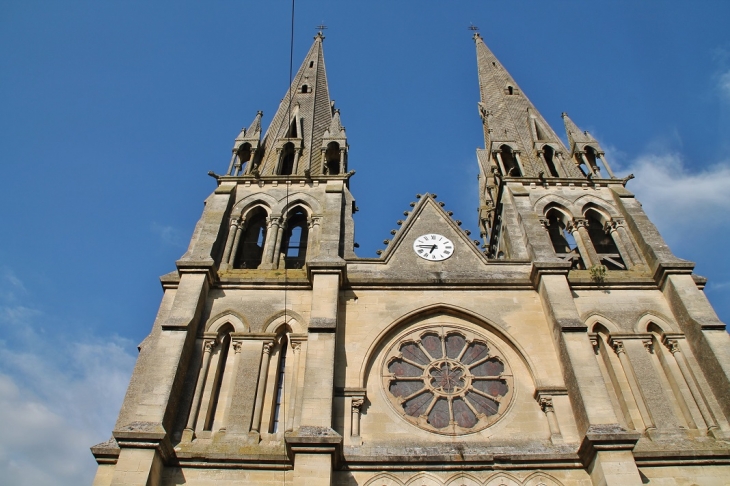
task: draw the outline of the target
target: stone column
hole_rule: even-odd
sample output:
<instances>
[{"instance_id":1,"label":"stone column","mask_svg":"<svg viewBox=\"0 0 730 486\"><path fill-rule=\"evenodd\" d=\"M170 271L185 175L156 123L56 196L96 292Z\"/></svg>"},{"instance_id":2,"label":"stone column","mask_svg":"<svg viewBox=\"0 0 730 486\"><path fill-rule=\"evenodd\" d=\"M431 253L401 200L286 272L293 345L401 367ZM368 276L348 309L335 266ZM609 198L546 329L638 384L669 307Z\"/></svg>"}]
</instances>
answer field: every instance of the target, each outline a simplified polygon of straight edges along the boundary
<instances>
[{"instance_id":1,"label":"stone column","mask_svg":"<svg viewBox=\"0 0 730 486\"><path fill-rule=\"evenodd\" d=\"M220 268L226 268L228 267L232 249L235 245L235 241L239 230L238 222L238 218L232 218L230 221L230 226L225 248L220 264Z\"/></svg>"},{"instance_id":2,"label":"stone column","mask_svg":"<svg viewBox=\"0 0 730 486\"><path fill-rule=\"evenodd\" d=\"M282 246L283 233L286 227L287 223L284 219L278 226L276 233L276 238L274 246L272 259L271 264L273 269L279 268L280 255L282 251L281 244Z\"/></svg>"},{"instance_id":3,"label":"stone column","mask_svg":"<svg viewBox=\"0 0 730 486\"><path fill-rule=\"evenodd\" d=\"M601 152L596 155L600 158L610 177L611 178L615 178L615 176L612 171L605 157L605 152Z\"/></svg>"},{"instance_id":4,"label":"stone column","mask_svg":"<svg viewBox=\"0 0 730 486\"><path fill-rule=\"evenodd\" d=\"M588 222L586 219L578 218L574 218L568 225L567 229L573 236L575 240L582 258L587 269L595 265L600 265L600 259L592 244L587 228Z\"/></svg>"},{"instance_id":5,"label":"stone column","mask_svg":"<svg viewBox=\"0 0 730 486\"><path fill-rule=\"evenodd\" d=\"M538 150L537 153L538 157L542 163L543 166L545 170L544 173L547 177L553 177L551 173L547 163L544 157L544 151L542 150Z\"/></svg>"},{"instance_id":6,"label":"stone column","mask_svg":"<svg viewBox=\"0 0 730 486\"><path fill-rule=\"evenodd\" d=\"M202 396L205 383L212 355L212 351L216 343L214 340L205 340L203 344L203 350L204 350L201 367L196 385L190 412L186 426L183 432L182 441L189 441L193 439Z\"/></svg>"},{"instance_id":7,"label":"stone column","mask_svg":"<svg viewBox=\"0 0 730 486\"><path fill-rule=\"evenodd\" d=\"M222 427L218 430L223 431L227 431L233 400L233 388L236 382L238 366L240 359L240 354L242 349L242 345L241 341L232 341L231 345L234 352L233 356L229 358L231 363L226 363L226 369L230 370L231 374L229 381L231 389L229 389L228 396L223 410L224 414L221 421Z\"/></svg>"},{"instance_id":8,"label":"stone column","mask_svg":"<svg viewBox=\"0 0 730 486\"><path fill-rule=\"evenodd\" d=\"M242 166L242 162L239 157L237 153L235 155L235 161L234 168L235 166L234 176L236 176L240 175L241 170Z\"/></svg>"},{"instance_id":9,"label":"stone column","mask_svg":"<svg viewBox=\"0 0 730 486\"><path fill-rule=\"evenodd\" d=\"M503 162L501 156L501 151L497 150L498 151L494 151L494 155L497 161L502 174L507 177L507 173Z\"/></svg>"},{"instance_id":10,"label":"stone column","mask_svg":"<svg viewBox=\"0 0 730 486\"><path fill-rule=\"evenodd\" d=\"M597 165L593 166L590 164L585 154L585 152L580 152L581 159L584 163L588 169L590 171L596 176L600 178L601 176L600 172L600 168Z\"/></svg>"},{"instance_id":11,"label":"stone column","mask_svg":"<svg viewBox=\"0 0 730 486\"><path fill-rule=\"evenodd\" d=\"M656 427L645 402L634 371L625 349L624 341L613 339L609 342L618 356L632 393L647 431L657 428Z\"/></svg>"},{"instance_id":12,"label":"stone column","mask_svg":"<svg viewBox=\"0 0 730 486\"><path fill-rule=\"evenodd\" d=\"M549 428L551 435L551 441L554 443L562 443L562 434L561 434L558 421L554 411L553 400L551 396L540 396L539 401L540 407L547 417Z\"/></svg>"},{"instance_id":13,"label":"stone column","mask_svg":"<svg viewBox=\"0 0 730 486\"><path fill-rule=\"evenodd\" d=\"M301 148L297 148L296 150L295 148L295 156L293 164L292 175L297 174L298 170L298 164L301 154Z\"/></svg>"},{"instance_id":14,"label":"stone column","mask_svg":"<svg viewBox=\"0 0 730 486\"><path fill-rule=\"evenodd\" d=\"M364 402L364 397L358 397L353 396L351 402L351 437L360 437L360 410Z\"/></svg>"},{"instance_id":15,"label":"stone column","mask_svg":"<svg viewBox=\"0 0 730 486\"><path fill-rule=\"evenodd\" d=\"M251 150L250 154L250 158L247 165L243 175L247 175L252 173L254 166L253 166L257 150L258 150L257 147L252 147Z\"/></svg>"},{"instance_id":16,"label":"stone column","mask_svg":"<svg viewBox=\"0 0 730 486\"><path fill-rule=\"evenodd\" d=\"M261 418L263 407L263 403L267 380L270 360L270 355L274 342L266 342L263 346L263 351L260 366L258 384L256 393L254 409L252 421L251 432L260 433Z\"/></svg>"},{"instance_id":17,"label":"stone column","mask_svg":"<svg viewBox=\"0 0 730 486\"><path fill-rule=\"evenodd\" d=\"M230 257L228 261L229 268L234 267L235 261L239 251L239 244L242 233L245 231L246 226L246 222L240 220L237 226Z\"/></svg>"},{"instance_id":18,"label":"stone column","mask_svg":"<svg viewBox=\"0 0 730 486\"><path fill-rule=\"evenodd\" d=\"M294 427L295 419L294 421L295 415L298 409L297 405L299 382L299 374L301 350L301 342L292 340L291 341L291 348L293 356L292 365L292 370L291 389L289 395L289 411L286 417L285 431L291 431Z\"/></svg>"},{"instance_id":19,"label":"stone column","mask_svg":"<svg viewBox=\"0 0 730 486\"><path fill-rule=\"evenodd\" d=\"M328 171L326 161L326 148L322 147L324 148L321 148L321 170L322 174L327 175Z\"/></svg>"},{"instance_id":20,"label":"stone column","mask_svg":"<svg viewBox=\"0 0 730 486\"><path fill-rule=\"evenodd\" d=\"M275 245L279 227L281 220L280 216L271 216L266 218L267 228L266 237L264 245L262 262L259 268L272 268L271 264L273 257Z\"/></svg>"},{"instance_id":21,"label":"stone column","mask_svg":"<svg viewBox=\"0 0 730 486\"><path fill-rule=\"evenodd\" d=\"M344 148L340 148L340 157L339 172L340 174L344 174L346 169L345 162L345 156L346 152Z\"/></svg>"},{"instance_id":22,"label":"stone column","mask_svg":"<svg viewBox=\"0 0 730 486\"><path fill-rule=\"evenodd\" d=\"M523 165L521 160L520 153L518 150L513 151L513 152L515 160L520 170L522 176L526 176L526 173Z\"/></svg>"},{"instance_id":23,"label":"stone column","mask_svg":"<svg viewBox=\"0 0 730 486\"><path fill-rule=\"evenodd\" d=\"M634 245L632 240L625 226L625 222L623 219L615 218L611 221L611 234L620 250L622 248L618 244L617 239L622 242L624 250L633 262L633 266L640 265L642 264L642 260Z\"/></svg>"},{"instance_id":24,"label":"stone column","mask_svg":"<svg viewBox=\"0 0 730 486\"><path fill-rule=\"evenodd\" d=\"M691 370L688 366L682 353L677 339L669 339L665 337L663 342L667 348L672 354L680 370L682 377L686 383L695 402L710 433L714 435L719 431L719 427L705 399L696 382Z\"/></svg>"},{"instance_id":25,"label":"stone column","mask_svg":"<svg viewBox=\"0 0 730 486\"><path fill-rule=\"evenodd\" d=\"M617 229L619 224L617 221L607 221L604 227L605 232L610 235L616 246L620 255L622 258L627 269L633 267L640 262L635 261L626 246Z\"/></svg>"},{"instance_id":26,"label":"stone column","mask_svg":"<svg viewBox=\"0 0 730 486\"><path fill-rule=\"evenodd\" d=\"M226 175L232 175L232 171L237 157L237 153L235 149L233 149L232 154L232 156L229 165Z\"/></svg>"}]
</instances>

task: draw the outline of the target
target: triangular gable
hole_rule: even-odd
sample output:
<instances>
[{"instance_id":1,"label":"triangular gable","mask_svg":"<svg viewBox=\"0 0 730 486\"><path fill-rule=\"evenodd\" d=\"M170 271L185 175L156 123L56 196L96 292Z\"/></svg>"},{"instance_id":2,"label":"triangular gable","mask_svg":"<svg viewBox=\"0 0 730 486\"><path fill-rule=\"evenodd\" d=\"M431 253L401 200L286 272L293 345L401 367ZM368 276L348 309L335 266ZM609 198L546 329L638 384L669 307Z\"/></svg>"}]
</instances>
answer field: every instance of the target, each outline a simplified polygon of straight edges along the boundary
<instances>
[{"instance_id":1,"label":"triangular gable","mask_svg":"<svg viewBox=\"0 0 730 486\"><path fill-rule=\"evenodd\" d=\"M447 272L459 273L464 272L472 272L477 268L487 263L486 257L480 252L477 244L457 225L434 199L433 195L427 194L422 197L388 246L383 254L382 259L386 265L402 268L403 273L411 275L420 273ZM454 251L450 257L441 261L429 261L418 256L413 248L414 240L426 234L439 234L451 240L454 245Z\"/></svg>"}]
</instances>

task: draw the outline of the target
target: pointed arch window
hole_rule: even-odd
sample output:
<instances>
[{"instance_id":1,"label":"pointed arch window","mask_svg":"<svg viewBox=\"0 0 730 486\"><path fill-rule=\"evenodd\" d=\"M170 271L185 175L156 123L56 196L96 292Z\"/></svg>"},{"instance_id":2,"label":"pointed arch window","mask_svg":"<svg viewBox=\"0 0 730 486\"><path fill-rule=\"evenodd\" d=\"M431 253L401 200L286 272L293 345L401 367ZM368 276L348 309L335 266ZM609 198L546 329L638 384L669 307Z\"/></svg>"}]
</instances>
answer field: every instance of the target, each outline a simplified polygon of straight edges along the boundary
<instances>
[{"instance_id":1,"label":"pointed arch window","mask_svg":"<svg viewBox=\"0 0 730 486\"><path fill-rule=\"evenodd\" d=\"M517 161L515 153L511 147L505 144L500 147L500 154L502 162L504 166L505 174L512 177L521 177L522 175L519 165Z\"/></svg>"},{"instance_id":2,"label":"pointed arch window","mask_svg":"<svg viewBox=\"0 0 730 486\"><path fill-rule=\"evenodd\" d=\"M295 155L295 148L293 142L287 142L282 149L281 153L280 164L280 168L279 175L291 175L294 169ZM296 133L294 133L292 138L296 138ZM291 126L295 127L295 124ZM295 128L293 132L296 132Z\"/></svg>"},{"instance_id":3,"label":"pointed arch window","mask_svg":"<svg viewBox=\"0 0 730 486\"><path fill-rule=\"evenodd\" d=\"M307 214L301 207L297 207L290 215L287 221L285 233L282 248L282 252L284 253L285 267L291 269L303 268L306 258L309 232L307 218Z\"/></svg>"},{"instance_id":4,"label":"pointed arch window","mask_svg":"<svg viewBox=\"0 0 730 486\"><path fill-rule=\"evenodd\" d=\"M309 92L309 88L307 84L303 84L305 85L302 85L302 90L301 88L302 93L307 93Z\"/></svg>"},{"instance_id":5,"label":"pointed arch window","mask_svg":"<svg viewBox=\"0 0 730 486\"><path fill-rule=\"evenodd\" d=\"M601 170L598 164L598 162L600 159L596 150L593 147L587 146L585 148L585 156L588 162L589 168L595 175L600 177L601 173Z\"/></svg>"},{"instance_id":6,"label":"pointed arch window","mask_svg":"<svg viewBox=\"0 0 730 486\"><path fill-rule=\"evenodd\" d=\"M327 146L325 153L326 174L335 175L340 174L341 160L341 156L340 147L339 143L335 142L330 142Z\"/></svg>"},{"instance_id":7,"label":"pointed arch window","mask_svg":"<svg viewBox=\"0 0 730 486\"><path fill-rule=\"evenodd\" d=\"M259 207L250 212L246 220L245 227L241 239L234 263L234 268L249 269L255 269L261 264L263 256L264 243L266 239L266 221L267 213L263 208Z\"/></svg>"},{"instance_id":8,"label":"pointed arch window","mask_svg":"<svg viewBox=\"0 0 730 486\"><path fill-rule=\"evenodd\" d=\"M559 175L555 165L555 152L553 148L549 145L545 145L543 148L543 156L549 172L552 177L559 177Z\"/></svg>"},{"instance_id":9,"label":"pointed arch window","mask_svg":"<svg viewBox=\"0 0 730 486\"><path fill-rule=\"evenodd\" d=\"M236 170L236 175L245 173L247 168L251 161L252 149L251 144L247 142L241 145L237 151L238 160L235 166Z\"/></svg>"}]
</instances>

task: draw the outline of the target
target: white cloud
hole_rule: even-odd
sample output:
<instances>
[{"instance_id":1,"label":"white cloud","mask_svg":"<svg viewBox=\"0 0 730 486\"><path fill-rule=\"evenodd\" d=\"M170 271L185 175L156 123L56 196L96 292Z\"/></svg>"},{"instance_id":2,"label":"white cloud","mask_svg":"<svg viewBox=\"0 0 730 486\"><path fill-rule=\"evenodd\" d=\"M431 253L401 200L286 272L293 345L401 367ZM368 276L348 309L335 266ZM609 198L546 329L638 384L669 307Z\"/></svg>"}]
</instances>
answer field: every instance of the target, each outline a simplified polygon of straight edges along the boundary
<instances>
[{"instance_id":1,"label":"white cloud","mask_svg":"<svg viewBox=\"0 0 730 486\"><path fill-rule=\"evenodd\" d=\"M53 316L46 315L27 302L19 302L13 291L23 284L11 271L5 270L5 278L0 280L0 332L3 336L0 346L0 473L3 483L17 485L66 485L91 484L96 466L88 447L108 439L123 397L135 359L127 350L133 346L115 335L105 338L81 334L68 338L49 331L42 332L39 324L44 323L46 329L52 329Z\"/></svg>"},{"instance_id":2,"label":"white cloud","mask_svg":"<svg viewBox=\"0 0 730 486\"><path fill-rule=\"evenodd\" d=\"M151 229L153 233L157 234L163 244L178 247L185 247L186 245L182 233L177 229L172 226L159 224L154 221L151 225Z\"/></svg>"},{"instance_id":3,"label":"white cloud","mask_svg":"<svg viewBox=\"0 0 730 486\"><path fill-rule=\"evenodd\" d=\"M730 222L730 190L730 163L726 162L710 166L700 172L692 172L687 169L680 155L674 154L664 155L645 155L638 158L625 168L625 172L634 174L636 178L629 183L628 188L635 193L652 221L659 226L663 233L677 237L691 226L698 228L701 224L726 225Z\"/></svg>"}]
</instances>

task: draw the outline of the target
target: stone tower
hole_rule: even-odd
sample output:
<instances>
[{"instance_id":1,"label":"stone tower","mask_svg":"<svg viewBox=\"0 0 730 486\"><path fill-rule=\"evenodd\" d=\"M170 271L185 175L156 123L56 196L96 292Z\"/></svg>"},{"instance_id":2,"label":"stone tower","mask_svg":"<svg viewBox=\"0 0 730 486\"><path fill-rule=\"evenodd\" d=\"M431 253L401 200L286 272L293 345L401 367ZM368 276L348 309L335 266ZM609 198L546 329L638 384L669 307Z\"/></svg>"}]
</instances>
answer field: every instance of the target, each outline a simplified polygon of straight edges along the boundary
<instances>
[{"instance_id":1,"label":"stone tower","mask_svg":"<svg viewBox=\"0 0 730 486\"><path fill-rule=\"evenodd\" d=\"M479 222L483 241L472 240L433 194L419 195L378 258L358 258L353 251L355 201L350 193L346 133L329 94L319 33L262 139L262 112L236 137L228 169L207 201L186 253L177 262L177 270L161 278L164 296L150 335L141 343L139 358L111 440L91 448L99 464L95 486L229 485L500 486L726 484L730 473L730 338L703 293L704 279L693 274L693 263L674 257L626 185L628 179L616 179L598 142L563 114L569 144L567 148L481 39L475 34L485 148L476 150L480 173Z\"/></svg>"}]
</instances>

